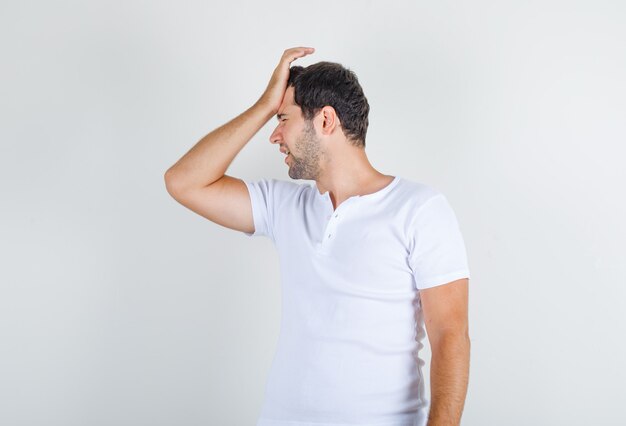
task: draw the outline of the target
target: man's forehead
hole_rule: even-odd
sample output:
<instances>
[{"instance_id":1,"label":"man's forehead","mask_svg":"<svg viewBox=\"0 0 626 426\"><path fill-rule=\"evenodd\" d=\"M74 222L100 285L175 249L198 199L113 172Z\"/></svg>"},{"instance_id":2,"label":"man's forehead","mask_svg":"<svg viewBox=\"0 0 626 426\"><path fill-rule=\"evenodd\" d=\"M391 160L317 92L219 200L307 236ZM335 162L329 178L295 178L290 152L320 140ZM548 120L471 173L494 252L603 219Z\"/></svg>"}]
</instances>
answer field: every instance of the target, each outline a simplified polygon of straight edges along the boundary
<instances>
[{"instance_id":1,"label":"man's forehead","mask_svg":"<svg viewBox=\"0 0 626 426\"><path fill-rule=\"evenodd\" d=\"M294 101L293 92L293 87L290 86L287 90L283 99L283 101L278 111L277 118L280 119L284 116L289 114L295 112L294 107L298 107L297 106Z\"/></svg>"},{"instance_id":2,"label":"man's forehead","mask_svg":"<svg viewBox=\"0 0 626 426\"><path fill-rule=\"evenodd\" d=\"M290 86L286 91L284 97L283 96L283 101L281 106L284 107L295 105L294 96L294 91L293 86Z\"/></svg>"}]
</instances>

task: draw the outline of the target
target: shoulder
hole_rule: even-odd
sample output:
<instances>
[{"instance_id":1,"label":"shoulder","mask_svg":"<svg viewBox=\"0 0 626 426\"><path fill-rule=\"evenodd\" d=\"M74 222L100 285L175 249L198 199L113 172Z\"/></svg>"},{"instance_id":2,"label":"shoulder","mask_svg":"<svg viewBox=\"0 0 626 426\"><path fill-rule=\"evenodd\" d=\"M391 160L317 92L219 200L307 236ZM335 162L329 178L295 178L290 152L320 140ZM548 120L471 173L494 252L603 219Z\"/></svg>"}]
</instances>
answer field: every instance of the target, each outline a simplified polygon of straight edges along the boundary
<instances>
[{"instance_id":1,"label":"shoulder","mask_svg":"<svg viewBox=\"0 0 626 426\"><path fill-rule=\"evenodd\" d=\"M265 199L273 203L286 201L294 197L297 198L304 194L309 193L311 189L310 185L297 183L280 179L272 178L262 178L254 180L244 180L249 189L260 195Z\"/></svg>"},{"instance_id":2,"label":"shoulder","mask_svg":"<svg viewBox=\"0 0 626 426\"><path fill-rule=\"evenodd\" d=\"M409 180L402 178L397 188L398 197L402 199L409 204L410 210L414 213L421 209L432 201L439 198L445 198L444 194L438 189L430 185L420 182Z\"/></svg>"},{"instance_id":3,"label":"shoulder","mask_svg":"<svg viewBox=\"0 0 626 426\"><path fill-rule=\"evenodd\" d=\"M437 188L424 183L404 180L400 190L402 193L400 197L404 200L403 206L401 208L403 216L403 222L406 226L406 231L411 235L421 232L444 232L444 230L454 230L458 225L456 215L453 208L445 194Z\"/></svg>"},{"instance_id":4,"label":"shoulder","mask_svg":"<svg viewBox=\"0 0 626 426\"><path fill-rule=\"evenodd\" d=\"M280 179L272 178L261 178L257 179L244 179L244 182L249 185L254 185L264 189L275 191L290 192L295 192L304 190L310 185L304 184L300 184L293 182Z\"/></svg>"}]
</instances>

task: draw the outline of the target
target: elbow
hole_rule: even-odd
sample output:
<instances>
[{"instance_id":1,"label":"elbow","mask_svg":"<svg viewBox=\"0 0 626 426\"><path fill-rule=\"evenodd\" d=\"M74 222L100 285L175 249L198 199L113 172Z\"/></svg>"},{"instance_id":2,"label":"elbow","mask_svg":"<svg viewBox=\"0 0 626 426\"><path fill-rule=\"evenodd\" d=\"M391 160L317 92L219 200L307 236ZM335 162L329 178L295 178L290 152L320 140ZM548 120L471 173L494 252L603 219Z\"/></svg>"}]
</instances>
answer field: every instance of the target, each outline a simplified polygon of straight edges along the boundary
<instances>
[{"instance_id":1,"label":"elbow","mask_svg":"<svg viewBox=\"0 0 626 426\"><path fill-rule=\"evenodd\" d=\"M448 347L466 347L469 349L471 345L469 334L466 329L461 331L446 331L432 335L430 341L432 351L437 351L440 349Z\"/></svg>"},{"instance_id":2,"label":"elbow","mask_svg":"<svg viewBox=\"0 0 626 426\"><path fill-rule=\"evenodd\" d=\"M171 168L165 172L164 177L164 181L167 192L174 197L175 195L178 191L180 186L177 182L173 172Z\"/></svg>"}]
</instances>

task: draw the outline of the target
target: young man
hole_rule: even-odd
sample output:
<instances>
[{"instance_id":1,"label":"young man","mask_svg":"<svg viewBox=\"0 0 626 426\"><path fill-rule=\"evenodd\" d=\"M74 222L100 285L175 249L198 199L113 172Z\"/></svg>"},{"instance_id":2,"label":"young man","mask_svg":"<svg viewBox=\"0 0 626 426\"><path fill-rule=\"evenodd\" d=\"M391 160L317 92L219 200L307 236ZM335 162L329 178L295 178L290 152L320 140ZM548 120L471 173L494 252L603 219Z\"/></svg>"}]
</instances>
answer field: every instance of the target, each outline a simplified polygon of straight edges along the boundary
<instances>
[{"instance_id":1,"label":"young man","mask_svg":"<svg viewBox=\"0 0 626 426\"><path fill-rule=\"evenodd\" d=\"M468 289L469 271L463 239L454 213L443 194L426 185L376 171L368 161L364 148L370 108L355 74L339 64L323 61L305 68L290 65L295 59L314 53L314 48L298 47L285 50L262 97L244 113L205 136L164 174L167 190L179 203L214 222L250 236L266 236L274 242L280 258L283 312L280 337L267 384L265 400L257 426L340 425L418 426L459 425L468 385L470 342L468 331ZM284 155L290 178L316 181L314 185L271 179L247 182L224 174L239 151L275 114L279 121L270 139ZM426 330L432 353L429 402L425 396L422 369L424 362L418 355Z\"/></svg>"}]
</instances>

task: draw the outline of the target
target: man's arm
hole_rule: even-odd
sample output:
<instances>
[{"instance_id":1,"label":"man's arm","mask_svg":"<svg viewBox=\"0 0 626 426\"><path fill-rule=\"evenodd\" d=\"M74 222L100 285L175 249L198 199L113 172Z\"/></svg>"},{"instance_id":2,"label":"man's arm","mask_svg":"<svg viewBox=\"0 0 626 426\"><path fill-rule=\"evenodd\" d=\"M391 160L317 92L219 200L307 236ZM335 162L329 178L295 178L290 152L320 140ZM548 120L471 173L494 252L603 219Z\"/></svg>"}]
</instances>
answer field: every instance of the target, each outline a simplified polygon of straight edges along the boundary
<instances>
[{"instance_id":1,"label":"man's arm","mask_svg":"<svg viewBox=\"0 0 626 426\"><path fill-rule=\"evenodd\" d=\"M209 185L222 177L238 153L267 122L276 113L259 100L251 107L238 116L206 135L172 166L166 171L165 180L169 192L174 193L189 189L203 187Z\"/></svg>"},{"instance_id":2,"label":"man's arm","mask_svg":"<svg viewBox=\"0 0 626 426\"><path fill-rule=\"evenodd\" d=\"M468 277L445 284L426 289L420 291L424 319L432 352L430 379L431 383L431 401L428 422L428 426L455 426L459 425L465 401L469 376L470 342L468 328Z\"/></svg>"},{"instance_id":3,"label":"man's arm","mask_svg":"<svg viewBox=\"0 0 626 426\"><path fill-rule=\"evenodd\" d=\"M268 120L277 112L283 100L290 71L290 63L297 58L312 53L313 48L290 48L284 52L263 95L254 105L238 116L205 136L171 167L165 172L165 182L168 193L181 204L209 220L228 228L251 233L255 231L251 200L246 184L243 180L225 175L227 169L239 152Z\"/></svg>"},{"instance_id":4,"label":"man's arm","mask_svg":"<svg viewBox=\"0 0 626 426\"><path fill-rule=\"evenodd\" d=\"M206 187L224 176L228 168L238 153L278 110L282 102L286 90L290 69L291 62L313 52L313 48L298 47L285 50L278 65L275 69L266 90L256 103L240 115L205 136L171 167L165 172L165 180L168 191L172 195L188 190Z\"/></svg>"}]
</instances>

